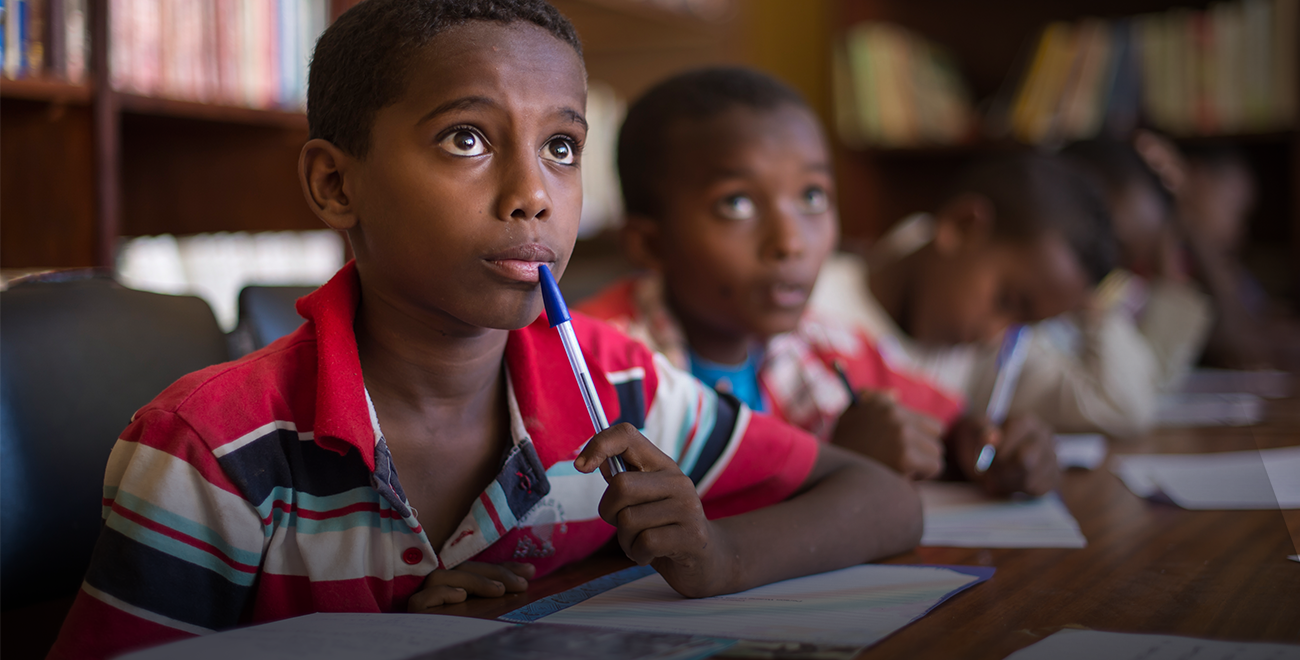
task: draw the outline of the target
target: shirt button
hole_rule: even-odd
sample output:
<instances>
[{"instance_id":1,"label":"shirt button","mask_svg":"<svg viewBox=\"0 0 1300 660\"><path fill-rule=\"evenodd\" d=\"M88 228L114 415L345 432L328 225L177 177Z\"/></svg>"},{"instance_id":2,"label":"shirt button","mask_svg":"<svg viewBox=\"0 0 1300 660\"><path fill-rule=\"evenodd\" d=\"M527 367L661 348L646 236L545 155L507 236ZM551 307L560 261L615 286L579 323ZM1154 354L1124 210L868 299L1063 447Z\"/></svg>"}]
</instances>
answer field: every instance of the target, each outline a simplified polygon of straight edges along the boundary
<instances>
[{"instance_id":1,"label":"shirt button","mask_svg":"<svg viewBox=\"0 0 1300 660\"><path fill-rule=\"evenodd\" d=\"M405 550L402 555L402 558L405 563L409 565L415 565L420 563L423 559L423 552L418 548L412 547Z\"/></svg>"}]
</instances>

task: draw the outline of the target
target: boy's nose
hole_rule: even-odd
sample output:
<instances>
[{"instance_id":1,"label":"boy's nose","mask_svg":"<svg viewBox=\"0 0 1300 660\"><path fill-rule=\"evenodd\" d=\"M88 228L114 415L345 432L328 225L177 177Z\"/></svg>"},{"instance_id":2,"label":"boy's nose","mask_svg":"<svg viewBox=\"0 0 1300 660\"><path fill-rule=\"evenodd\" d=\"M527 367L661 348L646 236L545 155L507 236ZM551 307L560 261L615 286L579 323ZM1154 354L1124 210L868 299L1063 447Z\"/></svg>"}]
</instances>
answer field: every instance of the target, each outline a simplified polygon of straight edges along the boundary
<instances>
[{"instance_id":1,"label":"boy's nose","mask_svg":"<svg viewBox=\"0 0 1300 660\"><path fill-rule=\"evenodd\" d=\"M793 214L781 209L775 209L768 216L763 252L764 256L776 260L785 260L797 257L802 254L806 246L806 239L803 226L797 215Z\"/></svg>"},{"instance_id":2,"label":"boy's nose","mask_svg":"<svg viewBox=\"0 0 1300 660\"><path fill-rule=\"evenodd\" d=\"M512 158L510 163L503 168L501 189L497 217L502 220L508 219L523 220L535 219L544 220L549 217L552 204L540 164L532 161L537 159L526 157Z\"/></svg>"}]
</instances>

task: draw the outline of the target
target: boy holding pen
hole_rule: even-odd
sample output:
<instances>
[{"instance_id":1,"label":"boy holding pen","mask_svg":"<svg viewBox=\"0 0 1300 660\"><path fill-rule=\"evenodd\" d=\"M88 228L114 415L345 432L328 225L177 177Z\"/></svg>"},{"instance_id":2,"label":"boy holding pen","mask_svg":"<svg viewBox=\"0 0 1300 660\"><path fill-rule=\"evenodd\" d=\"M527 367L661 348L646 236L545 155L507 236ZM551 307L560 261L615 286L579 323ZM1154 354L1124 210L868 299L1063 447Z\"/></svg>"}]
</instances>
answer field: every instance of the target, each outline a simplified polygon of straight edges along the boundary
<instances>
[{"instance_id":1,"label":"boy holding pen","mask_svg":"<svg viewBox=\"0 0 1300 660\"><path fill-rule=\"evenodd\" d=\"M911 478L922 479L948 474L980 480L993 492L1045 492L1055 485L1057 471L1050 432L1027 418L998 429L977 415L963 416L960 399L937 389L922 378L893 370L870 340L850 325L806 312L807 303L820 269L839 233L830 156L820 126L798 93L760 72L739 68L715 68L685 73L657 85L631 107L620 135L618 162L628 215L623 237L627 254L649 274L616 283L581 306L582 311L614 323L706 382L827 441L873 457ZM986 474L975 469L976 454L990 441L1002 449Z\"/></svg>"},{"instance_id":2,"label":"boy holding pen","mask_svg":"<svg viewBox=\"0 0 1300 660\"><path fill-rule=\"evenodd\" d=\"M613 539L637 563L652 565L685 596L708 596L867 561L910 548L921 534L919 501L907 483L877 463L827 445L710 390L610 327L577 315L571 322L611 427L595 436L559 338L541 316L540 267L563 273L578 230L586 78L576 33L566 19L541 0L366 0L339 18L317 43L309 81L310 140L300 153L300 179L308 204L329 227L347 231L356 259L298 306L307 321L298 331L238 361L187 375L138 412L112 451L105 477L105 526L83 585L51 657L97 657L223 628L320 611L426 612L441 604L525 590L528 580L588 555ZM628 471L612 476L604 465L620 455Z\"/></svg>"},{"instance_id":3,"label":"boy holding pen","mask_svg":"<svg viewBox=\"0 0 1300 660\"><path fill-rule=\"evenodd\" d=\"M981 409L988 403L999 372L997 347L1010 325L1031 325L1024 371L1010 399L1008 425L1035 416L1061 432L1102 431L1118 437L1141 433L1152 421L1155 394L1146 378L1134 376L1149 372L1144 353L1127 350L1142 340L1131 324L1109 315L1087 326L1095 335L1081 342L1094 349L1075 356L1059 349L1058 337L1037 322L1075 310L1094 316L1103 305L1092 290L1116 265L1116 244L1105 199L1086 177L1060 157L1023 152L981 158L958 177L934 214L917 214L902 221L875 243L865 262L851 255L834 255L824 267L811 303L814 310L853 323L877 341L893 363L905 365L962 394Z\"/></svg>"}]
</instances>

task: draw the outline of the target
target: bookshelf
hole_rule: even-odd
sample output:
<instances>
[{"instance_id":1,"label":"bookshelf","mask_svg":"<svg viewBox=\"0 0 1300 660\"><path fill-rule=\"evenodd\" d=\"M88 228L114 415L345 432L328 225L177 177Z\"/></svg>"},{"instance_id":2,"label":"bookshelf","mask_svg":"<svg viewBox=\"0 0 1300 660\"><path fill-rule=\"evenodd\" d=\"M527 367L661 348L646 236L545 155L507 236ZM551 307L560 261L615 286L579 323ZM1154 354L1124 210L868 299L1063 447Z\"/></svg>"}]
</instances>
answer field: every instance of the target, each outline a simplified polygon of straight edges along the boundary
<instances>
[{"instance_id":1,"label":"bookshelf","mask_svg":"<svg viewBox=\"0 0 1300 660\"><path fill-rule=\"evenodd\" d=\"M88 0L89 57L86 83L76 84L38 78L0 79L0 218L0 268L113 266L118 237L167 233L317 229L322 226L302 201L296 174L298 152L308 136L305 114L163 98L115 89L107 81L112 26L107 15L110 0ZM665 8L647 0L557 0L553 3L572 20L583 38L590 77L609 82L622 97L630 99L661 78L682 68L735 59L737 2L721 1L718 15L698 16ZM331 20L359 0L330 0Z\"/></svg>"},{"instance_id":2,"label":"bookshelf","mask_svg":"<svg viewBox=\"0 0 1300 660\"><path fill-rule=\"evenodd\" d=\"M849 27L863 21L886 21L906 28L944 47L954 58L980 109L999 93L1010 76L1019 76L1043 26L1053 21L1077 22L1088 17L1112 20L1178 9L1208 10L1213 3L1175 0L991 0L979 4L953 0L930 0L922 4L905 0L836 0L825 29L828 47L843 38ZM977 135L954 145L892 148L837 146L837 163L840 179L840 205L846 246L852 249L867 246L895 221L912 212L932 209L945 181L978 156L1019 146L1009 138L996 140ZM1185 145L1232 143L1245 154L1257 176L1259 200L1251 222L1250 243L1278 284L1300 302L1300 116L1296 116L1290 129L1177 137ZM1299 21L1289 29L1293 39L1300 39ZM827 69L832 55L826 53Z\"/></svg>"}]
</instances>

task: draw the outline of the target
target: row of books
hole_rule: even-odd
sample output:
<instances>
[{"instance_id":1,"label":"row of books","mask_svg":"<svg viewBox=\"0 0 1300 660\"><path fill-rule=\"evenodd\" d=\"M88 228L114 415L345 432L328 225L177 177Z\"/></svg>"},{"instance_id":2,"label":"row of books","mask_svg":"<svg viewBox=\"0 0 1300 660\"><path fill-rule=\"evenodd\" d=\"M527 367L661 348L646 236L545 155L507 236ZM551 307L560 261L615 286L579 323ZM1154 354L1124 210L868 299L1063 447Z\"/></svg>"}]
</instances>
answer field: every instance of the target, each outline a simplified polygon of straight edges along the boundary
<instances>
[{"instance_id":1,"label":"row of books","mask_svg":"<svg viewBox=\"0 0 1300 660\"><path fill-rule=\"evenodd\" d=\"M143 95L269 109L301 109L305 104L308 66L314 45L329 20L329 0L110 0L110 70L114 89Z\"/></svg>"},{"instance_id":2,"label":"row of books","mask_svg":"<svg viewBox=\"0 0 1300 660\"><path fill-rule=\"evenodd\" d=\"M4 76L12 79L25 78L49 78L75 83L82 83L87 75L89 56L89 41L87 0L0 0L0 51Z\"/></svg>"},{"instance_id":3,"label":"row of books","mask_svg":"<svg viewBox=\"0 0 1300 660\"><path fill-rule=\"evenodd\" d=\"M865 22L850 28L834 57L834 83L837 131L846 144L853 147L874 146L898 147L931 144L950 144L966 139L973 127L974 112L969 93L950 56L937 45L901 27L889 23Z\"/></svg>"},{"instance_id":4,"label":"row of books","mask_svg":"<svg viewBox=\"0 0 1300 660\"><path fill-rule=\"evenodd\" d=\"M1029 144L1050 144L1108 134L1123 135L1141 122L1178 136L1228 134L1286 130L1295 127L1297 107L1297 16L1300 0L1245 0L1213 4L1206 11L1182 8L1115 21L1087 19L1073 23L1056 22L1045 26L991 107L987 128L995 138L1007 134Z\"/></svg>"}]
</instances>

